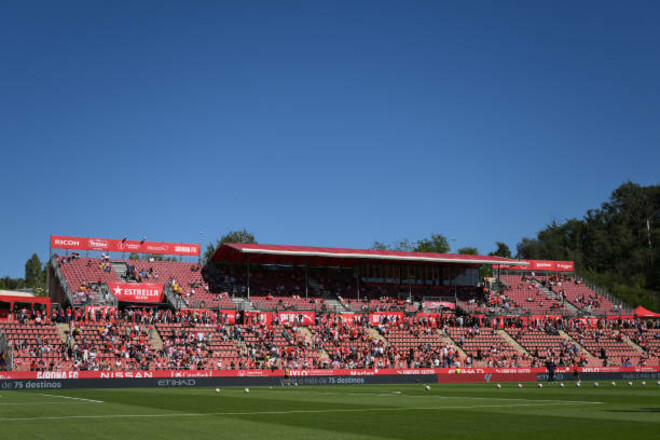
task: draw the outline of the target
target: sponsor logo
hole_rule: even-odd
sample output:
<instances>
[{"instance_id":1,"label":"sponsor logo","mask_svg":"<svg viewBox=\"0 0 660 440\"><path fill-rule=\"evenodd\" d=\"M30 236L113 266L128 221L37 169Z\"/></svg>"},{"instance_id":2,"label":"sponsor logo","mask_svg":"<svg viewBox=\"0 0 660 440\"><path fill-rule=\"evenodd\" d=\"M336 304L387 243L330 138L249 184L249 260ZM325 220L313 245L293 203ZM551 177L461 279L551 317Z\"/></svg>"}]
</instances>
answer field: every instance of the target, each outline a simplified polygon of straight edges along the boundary
<instances>
[{"instance_id":1,"label":"sponsor logo","mask_svg":"<svg viewBox=\"0 0 660 440\"><path fill-rule=\"evenodd\" d=\"M396 374L403 375L430 375L435 374L435 370L431 369L406 369L402 370L396 370Z\"/></svg>"},{"instance_id":2,"label":"sponsor logo","mask_svg":"<svg viewBox=\"0 0 660 440\"><path fill-rule=\"evenodd\" d=\"M161 379L156 382L159 387L192 387L196 386L196 379Z\"/></svg>"},{"instance_id":3,"label":"sponsor logo","mask_svg":"<svg viewBox=\"0 0 660 440\"><path fill-rule=\"evenodd\" d=\"M376 374L372 371L368 370L350 370L349 373L350 376L372 376Z\"/></svg>"},{"instance_id":4,"label":"sponsor logo","mask_svg":"<svg viewBox=\"0 0 660 440\"><path fill-rule=\"evenodd\" d=\"M55 239L55 245L70 246L80 246L80 242L77 240L57 239Z\"/></svg>"},{"instance_id":5,"label":"sponsor logo","mask_svg":"<svg viewBox=\"0 0 660 440\"><path fill-rule=\"evenodd\" d=\"M175 371L171 372L171 377L176 378L200 377L213 377L213 374L211 370L199 370L197 371Z\"/></svg>"},{"instance_id":6,"label":"sponsor logo","mask_svg":"<svg viewBox=\"0 0 660 440\"><path fill-rule=\"evenodd\" d=\"M148 250L153 251L167 251L169 247L165 246L161 245L162 246L152 245L148 245L147 248Z\"/></svg>"},{"instance_id":7,"label":"sponsor logo","mask_svg":"<svg viewBox=\"0 0 660 440\"><path fill-rule=\"evenodd\" d=\"M78 372L74 371L54 371L52 372L46 371L42 372L37 372L37 379L77 379L79 376Z\"/></svg>"},{"instance_id":8,"label":"sponsor logo","mask_svg":"<svg viewBox=\"0 0 660 440\"><path fill-rule=\"evenodd\" d=\"M464 374L481 374L486 372L482 369L464 369L466 370L461 370L461 373ZM457 374L455 369L450 369L448 372L448 374ZM430 374L434 374L432 373L427 373Z\"/></svg>"},{"instance_id":9,"label":"sponsor logo","mask_svg":"<svg viewBox=\"0 0 660 440\"><path fill-rule=\"evenodd\" d=\"M492 374L488 373L489 374L484 374L484 378L485 382L490 383L492 376Z\"/></svg>"},{"instance_id":10,"label":"sponsor logo","mask_svg":"<svg viewBox=\"0 0 660 440\"><path fill-rule=\"evenodd\" d=\"M107 241L98 240L94 239L90 239L89 242L90 247L101 248L106 249L110 246L109 245Z\"/></svg>"},{"instance_id":11,"label":"sponsor logo","mask_svg":"<svg viewBox=\"0 0 660 440\"><path fill-rule=\"evenodd\" d=\"M153 372L141 371L136 372L128 371L124 372L120 371L111 371L107 372L101 372L100 378L153 378Z\"/></svg>"},{"instance_id":12,"label":"sponsor logo","mask_svg":"<svg viewBox=\"0 0 660 440\"><path fill-rule=\"evenodd\" d=\"M365 381L364 377L338 377L334 383L341 384L363 384L366 382Z\"/></svg>"}]
</instances>

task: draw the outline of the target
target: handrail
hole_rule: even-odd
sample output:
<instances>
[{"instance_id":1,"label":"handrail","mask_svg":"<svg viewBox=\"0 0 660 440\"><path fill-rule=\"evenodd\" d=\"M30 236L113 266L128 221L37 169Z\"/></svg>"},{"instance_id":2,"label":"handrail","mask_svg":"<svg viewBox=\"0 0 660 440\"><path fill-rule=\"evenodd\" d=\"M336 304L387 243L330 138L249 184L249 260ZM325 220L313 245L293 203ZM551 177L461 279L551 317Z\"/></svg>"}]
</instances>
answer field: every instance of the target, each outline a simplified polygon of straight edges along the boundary
<instances>
[{"instance_id":1,"label":"handrail","mask_svg":"<svg viewBox=\"0 0 660 440\"><path fill-rule=\"evenodd\" d=\"M183 298L175 294L172 288L169 284L165 284L164 289L165 295L167 299L177 310L183 308L187 308L188 304Z\"/></svg>"},{"instance_id":2,"label":"handrail","mask_svg":"<svg viewBox=\"0 0 660 440\"><path fill-rule=\"evenodd\" d=\"M103 294L107 296L110 300L110 304L109 305L116 307L118 306L118 300L117 298L109 287L107 283L102 283L100 287Z\"/></svg>"},{"instance_id":3,"label":"handrail","mask_svg":"<svg viewBox=\"0 0 660 440\"><path fill-rule=\"evenodd\" d=\"M634 309L632 307L620 298L613 295L604 289L597 286L594 283L577 273L574 273L575 278L583 282L583 284L593 290L600 295L606 298L615 304L619 304L623 305L626 310L631 311Z\"/></svg>"},{"instance_id":4,"label":"handrail","mask_svg":"<svg viewBox=\"0 0 660 440\"><path fill-rule=\"evenodd\" d=\"M0 331L0 353L5 353L5 365L4 367L6 371L12 371L14 366L13 351L13 347L11 343L4 332Z\"/></svg>"},{"instance_id":5,"label":"handrail","mask_svg":"<svg viewBox=\"0 0 660 440\"><path fill-rule=\"evenodd\" d=\"M64 291L67 298L72 306L74 303L74 297L68 282L62 273L59 266L56 262L56 258L54 255L51 259L51 266L61 286Z\"/></svg>"}]
</instances>

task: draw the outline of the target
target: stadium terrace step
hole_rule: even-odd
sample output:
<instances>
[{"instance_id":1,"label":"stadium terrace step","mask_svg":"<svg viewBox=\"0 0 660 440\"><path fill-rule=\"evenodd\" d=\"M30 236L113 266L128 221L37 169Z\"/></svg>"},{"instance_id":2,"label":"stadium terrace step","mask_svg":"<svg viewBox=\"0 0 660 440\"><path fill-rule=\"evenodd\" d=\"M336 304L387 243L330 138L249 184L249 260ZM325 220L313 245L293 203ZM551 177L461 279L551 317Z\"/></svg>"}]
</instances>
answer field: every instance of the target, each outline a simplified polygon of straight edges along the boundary
<instances>
[{"instance_id":1,"label":"stadium terrace step","mask_svg":"<svg viewBox=\"0 0 660 440\"><path fill-rule=\"evenodd\" d=\"M342 303L335 299L326 299L325 301L326 307L327 305L328 310L334 311L337 313L344 313L349 311L346 308Z\"/></svg>"},{"instance_id":2,"label":"stadium terrace step","mask_svg":"<svg viewBox=\"0 0 660 440\"><path fill-rule=\"evenodd\" d=\"M250 300L249 302L246 298L238 297L234 297L230 299L232 300L232 301L236 306L238 310L249 311L255 311L257 310L252 304Z\"/></svg>"},{"instance_id":3,"label":"stadium terrace step","mask_svg":"<svg viewBox=\"0 0 660 440\"><path fill-rule=\"evenodd\" d=\"M61 340L62 343L65 344L67 339L67 335L66 334L69 330L69 325L65 323L57 323L56 325L57 331Z\"/></svg>"},{"instance_id":4,"label":"stadium terrace step","mask_svg":"<svg viewBox=\"0 0 660 440\"><path fill-rule=\"evenodd\" d=\"M562 330L559 330L559 334L564 338L566 339L575 345L582 353L586 355L588 360L591 365L592 361L596 360L596 357L592 355L589 351L576 340L569 335L569 334Z\"/></svg>"},{"instance_id":5,"label":"stadium terrace step","mask_svg":"<svg viewBox=\"0 0 660 440\"><path fill-rule=\"evenodd\" d=\"M628 343L633 348L641 354L644 355L646 352L642 347L637 344L630 338L628 334L626 334L624 338L624 341Z\"/></svg>"},{"instance_id":6,"label":"stadium terrace step","mask_svg":"<svg viewBox=\"0 0 660 440\"><path fill-rule=\"evenodd\" d=\"M163 340L156 326L154 326L154 330L152 333L150 340L151 340L151 344L155 350L161 351L163 349L164 345Z\"/></svg>"},{"instance_id":7,"label":"stadium terrace step","mask_svg":"<svg viewBox=\"0 0 660 440\"><path fill-rule=\"evenodd\" d=\"M387 347L388 344L389 346L389 342L377 329L373 328L368 328L367 333L376 341L383 341Z\"/></svg>"},{"instance_id":8,"label":"stadium terrace step","mask_svg":"<svg viewBox=\"0 0 660 440\"><path fill-rule=\"evenodd\" d=\"M533 281L539 289L547 295L551 296L557 301L561 302L561 300L557 294L544 286L541 283L538 279L534 279ZM572 315L576 315L579 313L579 309L569 301L565 301L564 304L566 310L565 310L568 314Z\"/></svg>"},{"instance_id":9,"label":"stadium terrace step","mask_svg":"<svg viewBox=\"0 0 660 440\"><path fill-rule=\"evenodd\" d=\"M457 342L453 340L450 336L446 334L440 329L437 330L437 331L440 337L443 341L443 342L451 344L456 350L460 355L461 359L463 359L467 358L467 353L461 348Z\"/></svg>"},{"instance_id":10,"label":"stadium terrace step","mask_svg":"<svg viewBox=\"0 0 660 440\"><path fill-rule=\"evenodd\" d=\"M113 261L112 260L111 265L114 271L121 279L126 281L129 282L135 282L132 280L127 280L126 278L126 274L128 269L126 263L122 261Z\"/></svg>"},{"instance_id":11,"label":"stadium terrace step","mask_svg":"<svg viewBox=\"0 0 660 440\"><path fill-rule=\"evenodd\" d=\"M312 332L307 328L303 327L300 327L300 332L303 336L310 347L313 347L314 345ZM321 348L317 350L317 352L319 354L319 358L324 359L329 359L329 355L325 349Z\"/></svg>"},{"instance_id":12,"label":"stadium terrace step","mask_svg":"<svg viewBox=\"0 0 660 440\"><path fill-rule=\"evenodd\" d=\"M513 347L522 354L526 355L531 356L531 353L521 345L506 332L507 331L501 330L496 331Z\"/></svg>"}]
</instances>

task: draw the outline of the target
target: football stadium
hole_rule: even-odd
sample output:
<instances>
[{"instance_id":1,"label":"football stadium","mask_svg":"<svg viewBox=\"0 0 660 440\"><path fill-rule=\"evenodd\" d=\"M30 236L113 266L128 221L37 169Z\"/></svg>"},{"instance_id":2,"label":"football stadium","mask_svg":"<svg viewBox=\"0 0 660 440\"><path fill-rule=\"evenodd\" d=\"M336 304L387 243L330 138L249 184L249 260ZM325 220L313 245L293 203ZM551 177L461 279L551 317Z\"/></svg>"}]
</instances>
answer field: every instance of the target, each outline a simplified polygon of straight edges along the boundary
<instances>
[{"instance_id":1,"label":"football stadium","mask_svg":"<svg viewBox=\"0 0 660 440\"><path fill-rule=\"evenodd\" d=\"M572 261L518 260L494 256L232 243L222 243L202 265L199 244L62 236L50 236L49 298L4 291L0 300L0 342L3 364L0 380L3 431L18 437L25 429L43 431L48 438L77 437L94 430L96 437L193 435L207 438L226 431L238 439L264 435L276 438L434 438L438 431L456 438L507 438L513 433L549 438L652 436L657 433L660 396L660 316L641 307L634 308L602 292L577 275ZM490 266L494 276L479 278L482 267Z\"/></svg>"},{"instance_id":2,"label":"football stadium","mask_svg":"<svg viewBox=\"0 0 660 440\"><path fill-rule=\"evenodd\" d=\"M660 59L660 1L380 0L376 1L222 0L11 0L0 2L0 440L300 439L359 440L650 440L660 438Z\"/></svg>"}]
</instances>

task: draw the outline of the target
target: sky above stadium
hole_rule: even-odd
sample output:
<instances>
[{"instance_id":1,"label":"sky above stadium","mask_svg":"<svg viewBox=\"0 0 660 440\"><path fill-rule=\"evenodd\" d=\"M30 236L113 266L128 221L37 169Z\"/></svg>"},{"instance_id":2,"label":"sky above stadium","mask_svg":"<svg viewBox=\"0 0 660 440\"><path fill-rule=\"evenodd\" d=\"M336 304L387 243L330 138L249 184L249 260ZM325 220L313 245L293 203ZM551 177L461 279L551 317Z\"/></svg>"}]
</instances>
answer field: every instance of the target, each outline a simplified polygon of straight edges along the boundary
<instances>
[{"instance_id":1,"label":"sky above stadium","mask_svg":"<svg viewBox=\"0 0 660 440\"><path fill-rule=\"evenodd\" d=\"M0 276L23 276L25 261L34 251L47 258L50 234L207 243L230 230L248 228L261 243L364 248L378 241L415 240L438 232L455 239L454 247L475 246L484 254L495 249L494 241L505 241L511 248L552 221L578 217L601 204L626 179L648 186L660 181L660 28L657 24L660 8L657 1L529 2L478 1L466 2L314 2L296 1L187 2L9 1L0 5L0 143L2 150L0 237Z\"/></svg>"}]
</instances>

